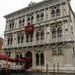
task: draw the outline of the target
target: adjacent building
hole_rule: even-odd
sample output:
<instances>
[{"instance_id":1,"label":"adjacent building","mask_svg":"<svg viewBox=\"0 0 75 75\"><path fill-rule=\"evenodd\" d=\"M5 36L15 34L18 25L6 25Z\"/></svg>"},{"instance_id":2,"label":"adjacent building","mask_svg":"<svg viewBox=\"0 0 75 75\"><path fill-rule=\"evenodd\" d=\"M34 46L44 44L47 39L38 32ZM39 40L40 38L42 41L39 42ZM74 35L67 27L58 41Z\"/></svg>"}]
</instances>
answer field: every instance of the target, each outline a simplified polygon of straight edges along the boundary
<instances>
[{"instance_id":1,"label":"adjacent building","mask_svg":"<svg viewBox=\"0 0 75 75\"><path fill-rule=\"evenodd\" d=\"M11 57L16 58L31 58L31 62L29 63L24 63L26 64L26 68L29 69L31 68L32 69L38 70L43 69L41 70L45 71L47 66L48 66L50 72L51 70L52 72L53 68L57 71L64 70L66 71L71 70L75 70L74 66L75 66L75 32L75 16L70 4L71 0L44 0L38 3L32 2L26 7L17 11L11 13L3 17L7 18L6 19L6 26L4 34L4 46L6 54L7 54ZM23 63L15 63L13 64L19 65L23 65Z\"/></svg>"},{"instance_id":2,"label":"adjacent building","mask_svg":"<svg viewBox=\"0 0 75 75\"><path fill-rule=\"evenodd\" d=\"M0 51L3 47L4 42L3 38L0 37Z\"/></svg>"}]
</instances>

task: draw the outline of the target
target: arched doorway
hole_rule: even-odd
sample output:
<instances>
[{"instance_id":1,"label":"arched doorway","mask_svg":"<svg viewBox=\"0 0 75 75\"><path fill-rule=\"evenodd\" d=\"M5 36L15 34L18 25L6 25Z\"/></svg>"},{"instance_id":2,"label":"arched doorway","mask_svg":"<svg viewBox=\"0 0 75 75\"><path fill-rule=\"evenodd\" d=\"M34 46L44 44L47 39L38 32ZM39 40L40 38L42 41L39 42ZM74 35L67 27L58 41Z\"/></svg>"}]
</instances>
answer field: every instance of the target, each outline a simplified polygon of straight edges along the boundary
<instances>
[{"instance_id":1,"label":"arched doorway","mask_svg":"<svg viewBox=\"0 0 75 75\"><path fill-rule=\"evenodd\" d=\"M30 69L28 68L32 67L32 52L28 51L26 54L27 61L26 64L26 69Z\"/></svg>"}]
</instances>

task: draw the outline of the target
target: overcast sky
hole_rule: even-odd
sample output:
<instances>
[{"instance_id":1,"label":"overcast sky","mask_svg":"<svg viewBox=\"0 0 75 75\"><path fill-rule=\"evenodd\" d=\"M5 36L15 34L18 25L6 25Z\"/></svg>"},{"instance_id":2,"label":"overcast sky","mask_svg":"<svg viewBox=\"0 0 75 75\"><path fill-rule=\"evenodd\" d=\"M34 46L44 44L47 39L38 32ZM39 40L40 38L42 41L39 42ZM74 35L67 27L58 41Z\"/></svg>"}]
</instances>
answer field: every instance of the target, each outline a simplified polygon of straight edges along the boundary
<instances>
[{"instance_id":1,"label":"overcast sky","mask_svg":"<svg viewBox=\"0 0 75 75\"><path fill-rule=\"evenodd\" d=\"M1 0L0 3L0 36L2 36L3 38L6 22L5 24L5 20L3 16L10 13L25 7L31 2L29 1L33 1L38 2L42 0ZM71 5L74 12L75 10L75 0L71 0Z\"/></svg>"}]
</instances>

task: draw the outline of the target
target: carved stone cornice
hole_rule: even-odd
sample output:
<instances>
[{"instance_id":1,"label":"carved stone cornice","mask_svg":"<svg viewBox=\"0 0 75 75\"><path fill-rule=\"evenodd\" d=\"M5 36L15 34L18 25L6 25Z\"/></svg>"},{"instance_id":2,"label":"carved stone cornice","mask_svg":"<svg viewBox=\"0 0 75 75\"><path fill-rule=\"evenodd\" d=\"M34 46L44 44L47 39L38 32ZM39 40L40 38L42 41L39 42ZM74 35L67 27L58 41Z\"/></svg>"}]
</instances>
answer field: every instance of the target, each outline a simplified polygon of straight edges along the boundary
<instances>
[{"instance_id":1,"label":"carved stone cornice","mask_svg":"<svg viewBox=\"0 0 75 75\"><path fill-rule=\"evenodd\" d=\"M19 14L28 12L34 10L38 8L41 8L45 6L45 7L51 4L51 5L58 2L59 3L65 1L66 2L68 0L43 0L45 1L41 1L37 3L35 3L35 4L21 9L16 11L4 16L6 18L12 17L16 15L16 14L19 15Z\"/></svg>"}]
</instances>

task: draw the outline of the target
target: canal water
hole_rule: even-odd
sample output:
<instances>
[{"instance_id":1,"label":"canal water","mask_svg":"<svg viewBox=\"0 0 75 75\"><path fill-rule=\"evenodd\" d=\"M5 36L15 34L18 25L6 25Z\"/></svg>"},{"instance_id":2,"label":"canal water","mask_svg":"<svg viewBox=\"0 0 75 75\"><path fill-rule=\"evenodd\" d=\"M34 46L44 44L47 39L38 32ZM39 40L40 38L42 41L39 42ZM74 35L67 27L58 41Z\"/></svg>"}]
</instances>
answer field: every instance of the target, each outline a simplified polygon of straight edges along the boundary
<instances>
[{"instance_id":1,"label":"canal water","mask_svg":"<svg viewBox=\"0 0 75 75\"><path fill-rule=\"evenodd\" d=\"M12 73L9 75L46 75L46 73L36 72L27 72L23 73Z\"/></svg>"},{"instance_id":2,"label":"canal water","mask_svg":"<svg viewBox=\"0 0 75 75\"><path fill-rule=\"evenodd\" d=\"M28 72L30 73L13 73L9 75L75 75L75 73L42 73L36 72L38 73L34 72L36 73L32 73Z\"/></svg>"},{"instance_id":3,"label":"canal water","mask_svg":"<svg viewBox=\"0 0 75 75\"><path fill-rule=\"evenodd\" d=\"M75 73L68 73L58 72L54 73L56 72L51 73L45 72L19 72L15 73L17 72L13 73L14 72L10 73L4 73L6 74L0 73L0 75L75 75Z\"/></svg>"}]
</instances>

